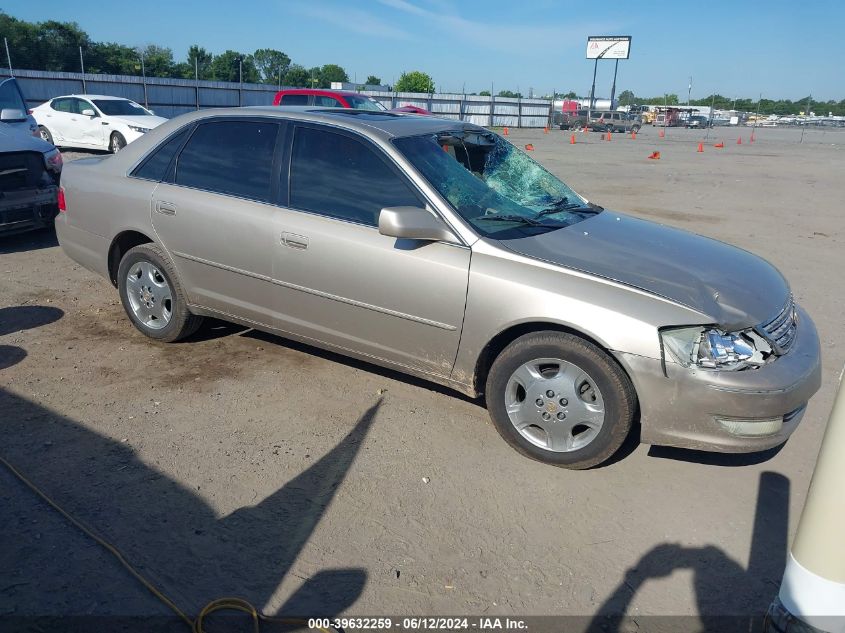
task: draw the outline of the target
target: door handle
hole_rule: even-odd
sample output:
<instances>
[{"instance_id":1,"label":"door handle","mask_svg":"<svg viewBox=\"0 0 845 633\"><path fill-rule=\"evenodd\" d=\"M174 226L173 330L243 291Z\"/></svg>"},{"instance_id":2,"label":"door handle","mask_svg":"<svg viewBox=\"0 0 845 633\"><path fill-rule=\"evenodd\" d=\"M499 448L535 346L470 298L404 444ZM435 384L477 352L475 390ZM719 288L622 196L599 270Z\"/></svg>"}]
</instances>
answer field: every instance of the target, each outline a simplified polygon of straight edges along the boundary
<instances>
[{"instance_id":1,"label":"door handle","mask_svg":"<svg viewBox=\"0 0 845 633\"><path fill-rule=\"evenodd\" d=\"M161 214L166 215L171 215L171 216L176 214L176 205L172 203L164 201L156 201L156 211Z\"/></svg>"},{"instance_id":2,"label":"door handle","mask_svg":"<svg viewBox=\"0 0 845 633\"><path fill-rule=\"evenodd\" d=\"M309 244L309 239L304 236L287 232L283 232L281 236L281 241L282 245L301 250L307 249Z\"/></svg>"}]
</instances>

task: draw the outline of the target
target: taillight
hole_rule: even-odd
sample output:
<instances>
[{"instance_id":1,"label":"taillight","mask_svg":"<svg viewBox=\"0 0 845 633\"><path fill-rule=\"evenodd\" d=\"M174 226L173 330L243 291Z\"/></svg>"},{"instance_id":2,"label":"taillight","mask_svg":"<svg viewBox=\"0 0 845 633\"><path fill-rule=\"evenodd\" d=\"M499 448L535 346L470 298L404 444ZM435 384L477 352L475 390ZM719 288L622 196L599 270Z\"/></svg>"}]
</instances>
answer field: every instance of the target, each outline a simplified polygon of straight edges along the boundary
<instances>
[{"instance_id":1,"label":"taillight","mask_svg":"<svg viewBox=\"0 0 845 633\"><path fill-rule=\"evenodd\" d=\"M58 208L60 212L66 212L66 205L65 192L63 187L59 187L58 196L57 200L58 204Z\"/></svg>"}]
</instances>

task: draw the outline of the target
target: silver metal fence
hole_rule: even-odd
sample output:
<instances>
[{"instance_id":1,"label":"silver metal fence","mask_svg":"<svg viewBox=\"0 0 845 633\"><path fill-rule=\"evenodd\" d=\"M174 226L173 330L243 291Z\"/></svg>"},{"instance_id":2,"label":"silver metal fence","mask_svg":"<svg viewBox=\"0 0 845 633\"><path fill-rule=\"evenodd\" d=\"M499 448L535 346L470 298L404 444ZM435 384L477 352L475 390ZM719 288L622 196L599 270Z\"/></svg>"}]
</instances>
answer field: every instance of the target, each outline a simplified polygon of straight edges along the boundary
<instances>
[{"instance_id":1,"label":"silver metal fence","mask_svg":"<svg viewBox=\"0 0 845 633\"><path fill-rule=\"evenodd\" d=\"M30 106L35 106L55 96L87 93L124 97L146 105L161 116L173 117L196 109L237 106L271 105L278 89L276 85L166 78L100 74L21 70L0 69L0 80L13 74L18 80ZM484 126L499 126L541 128L549 124L552 106L550 101L538 99L524 99L443 93L364 92L359 93L371 96L389 108L412 105L426 109L439 116L473 123Z\"/></svg>"}]
</instances>

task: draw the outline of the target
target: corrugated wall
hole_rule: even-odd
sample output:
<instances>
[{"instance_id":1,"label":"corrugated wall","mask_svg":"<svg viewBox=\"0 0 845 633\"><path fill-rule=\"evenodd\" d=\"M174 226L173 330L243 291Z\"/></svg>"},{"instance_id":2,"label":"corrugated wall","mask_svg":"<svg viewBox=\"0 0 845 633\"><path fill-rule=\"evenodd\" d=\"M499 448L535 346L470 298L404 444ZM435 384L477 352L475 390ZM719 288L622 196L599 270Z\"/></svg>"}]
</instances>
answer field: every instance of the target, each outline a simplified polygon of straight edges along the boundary
<instances>
[{"instance_id":1,"label":"corrugated wall","mask_svg":"<svg viewBox=\"0 0 845 633\"><path fill-rule=\"evenodd\" d=\"M30 106L35 106L53 97L71 94L100 94L124 97L148 106L161 116L172 117L200 108L264 105L271 105L278 86L271 85L162 78L147 78L146 82L139 76L85 74L83 87L83 74L42 71L15 70L14 74L19 82ZM482 126L543 127L547 125L551 105L549 101L534 99L518 99L442 93L429 94L364 91L360 94L371 96L389 108L411 105L426 109L439 116L471 122ZM0 69L0 81L10 75L8 69Z\"/></svg>"}]
</instances>

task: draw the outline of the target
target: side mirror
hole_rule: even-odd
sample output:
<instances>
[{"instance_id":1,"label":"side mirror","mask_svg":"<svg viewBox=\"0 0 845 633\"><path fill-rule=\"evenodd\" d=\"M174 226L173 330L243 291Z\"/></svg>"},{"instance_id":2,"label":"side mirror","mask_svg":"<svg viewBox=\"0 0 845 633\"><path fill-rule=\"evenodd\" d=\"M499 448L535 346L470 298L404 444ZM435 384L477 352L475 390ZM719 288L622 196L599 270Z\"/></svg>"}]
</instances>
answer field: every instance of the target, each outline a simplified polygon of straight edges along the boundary
<instances>
[{"instance_id":1,"label":"side mirror","mask_svg":"<svg viewBox=\"0 0 845 633\"><path fill-rule=\"evenodd\" d=\"M27 118L26 113L22 110L14 108L3 108L0 112L0 122L8 123L25 121Z\"/></svg>"},{"instance_id":2,"label":"side mirror","mask_svg":"<svg viewBox=\"0 0 845 633\"><path fill-rule=\"evenodd\" d=\"M93 109L89 108L87 108L81 111L81 115L87 116L90 117L96 117L96 113Z\"/></svg>"},{"instance_id":3,"label":"side mirror","mask_svg":"<svg viewBox=\"0 0 845 633\"><path fill-rule=\"evenodd\" d=\"M415 207L388 207L381 210L379 216L379 232L383 235L398 238L431 241L441 241L453 243L458 242L451 230L439 219L426 209Z\"/></svg>"},{"instance_id":4,"label":"side mirror","mask_svg":"<svg viewBox=\"0 0 845 633\"><path fill-rule=\"evenodd\" d=\"M149 110L148 111L150 115L155 115L155 111L151 109Z\"/></svg>"}]
</instances>

